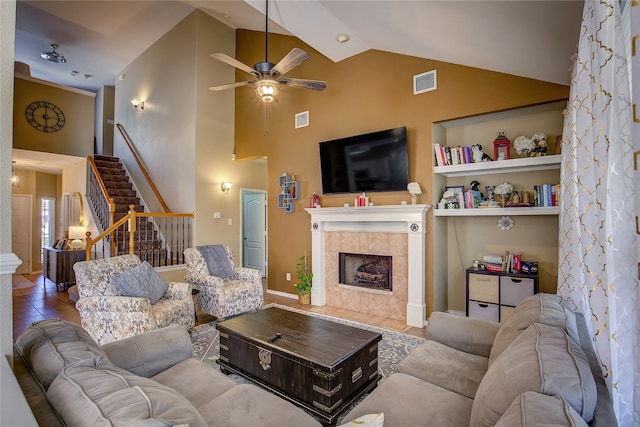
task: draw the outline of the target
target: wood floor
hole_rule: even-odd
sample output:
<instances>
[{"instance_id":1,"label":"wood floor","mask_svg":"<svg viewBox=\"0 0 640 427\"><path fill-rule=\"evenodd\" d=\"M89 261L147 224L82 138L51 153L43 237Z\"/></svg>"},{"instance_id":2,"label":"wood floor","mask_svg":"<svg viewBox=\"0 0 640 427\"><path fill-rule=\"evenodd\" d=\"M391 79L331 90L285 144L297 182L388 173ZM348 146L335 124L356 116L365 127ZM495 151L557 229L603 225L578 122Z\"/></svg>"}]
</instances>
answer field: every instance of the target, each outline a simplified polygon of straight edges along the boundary
<instances>
[{"instance_id":1,"label":"wood floor","mask_svg":"<svg viewBox=\"0 0 640 427\"><path fill-rule=\"evenodd\" d=\"M56 285L39 274L23 275L36 285L30 288L13 290L13 332L15 337L21 334L30 323L49 318L59 318L80 324L80 317L66 290L61 289L57 293ZM265 304L274 303L354 321L403 332L414 336L425 337L425 328L408 327L402 322L396 320L374 315L369 315L329 306L318 307L312 306L301 306L296 299L265 293ZM215 319L205 313L197 312L198 324L205 324Z\"/></svg>"}]
</instances>

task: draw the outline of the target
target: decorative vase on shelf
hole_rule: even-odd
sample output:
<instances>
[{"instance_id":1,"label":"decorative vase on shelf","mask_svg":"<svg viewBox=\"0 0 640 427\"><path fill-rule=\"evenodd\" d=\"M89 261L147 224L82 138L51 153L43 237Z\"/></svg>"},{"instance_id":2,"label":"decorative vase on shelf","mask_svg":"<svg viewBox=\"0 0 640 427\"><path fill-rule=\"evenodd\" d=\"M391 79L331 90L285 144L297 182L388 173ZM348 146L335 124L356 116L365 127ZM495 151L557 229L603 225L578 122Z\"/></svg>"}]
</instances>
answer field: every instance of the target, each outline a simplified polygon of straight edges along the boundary
<instances>
[{"instance_id":1,"label":"decorative vase on shelf","mask_svg":"<svg viewBox=\"0 0 640 427\"><path fill-rule=\"evenodd\" d=\"M311 303L311 297L310 293L308 293L304 295L299 294L298 296L299 304L304 305L310 305Z\"/></svg>"}]
</instances>

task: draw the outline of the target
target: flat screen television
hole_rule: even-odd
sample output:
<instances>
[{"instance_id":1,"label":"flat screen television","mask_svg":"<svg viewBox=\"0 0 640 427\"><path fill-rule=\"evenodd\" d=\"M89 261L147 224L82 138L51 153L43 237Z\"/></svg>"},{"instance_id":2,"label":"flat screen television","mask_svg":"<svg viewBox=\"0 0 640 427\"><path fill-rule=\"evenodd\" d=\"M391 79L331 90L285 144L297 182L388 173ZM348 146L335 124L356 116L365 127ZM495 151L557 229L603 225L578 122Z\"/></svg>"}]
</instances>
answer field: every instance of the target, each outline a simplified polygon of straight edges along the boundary
<instances>
[{"instance_id":1,"label":"flat screen television","mask_svg":"<svg viewBox=\"0 0 640 427\"><path fill-rule=\"evenodd\" d=\"M319 144L322 184L324 194L406 190L408 182L408 156L406 126L380 131L333 140L321 142Z\"/></svg>"}]
</instances>

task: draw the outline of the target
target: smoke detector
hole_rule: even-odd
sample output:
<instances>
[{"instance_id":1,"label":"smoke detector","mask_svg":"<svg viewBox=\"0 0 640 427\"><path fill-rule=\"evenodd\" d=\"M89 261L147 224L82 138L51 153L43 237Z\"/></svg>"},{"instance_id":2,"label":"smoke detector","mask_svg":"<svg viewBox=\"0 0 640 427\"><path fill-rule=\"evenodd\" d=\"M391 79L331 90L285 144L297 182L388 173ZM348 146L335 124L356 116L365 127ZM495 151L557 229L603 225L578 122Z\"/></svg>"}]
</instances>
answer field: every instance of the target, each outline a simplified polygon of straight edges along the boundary
<instances>
[{"instance_id":1,"label":"smoke detector","mask_svg":"<svg viewBox=\"0 0 640 427\"><path fill-rule=\"evenodd\" d=\"M52 49L51 51L45 51L40 54L42 58L52 62L59 63L66 63L67 59L62 55L55 50L59 47L58 44L53 43L50 45Z\"/></svg>"}]
</instances>

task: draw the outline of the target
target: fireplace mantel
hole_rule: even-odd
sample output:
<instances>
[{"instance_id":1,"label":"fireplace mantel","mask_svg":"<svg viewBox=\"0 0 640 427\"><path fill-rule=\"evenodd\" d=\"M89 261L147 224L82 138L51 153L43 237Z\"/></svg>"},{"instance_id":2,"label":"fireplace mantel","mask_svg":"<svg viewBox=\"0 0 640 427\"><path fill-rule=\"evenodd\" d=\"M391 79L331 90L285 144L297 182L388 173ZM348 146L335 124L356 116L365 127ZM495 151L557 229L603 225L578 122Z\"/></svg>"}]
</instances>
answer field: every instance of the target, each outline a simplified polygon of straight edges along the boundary
<instances>
[{"instance_id":1,"label":"fireplace mantel","mask_svg":"<svg viewBox=\"0 0 640 427\"><path fill-rule=\"evenodd\" d=\"M401 205L379 206L324 208L309 208L305 209L311 216L313 285L311 292L312 304L318 306L326 306L325 261L325 232L332 231L364 232L377 233L385 232L398 233L406 233L408 238L408 285L407 322L408 326L423 327L426 319L425 288L425 233L426 213L431 206L427 204L419 205Z\"/></svg>"}]
</instances>

